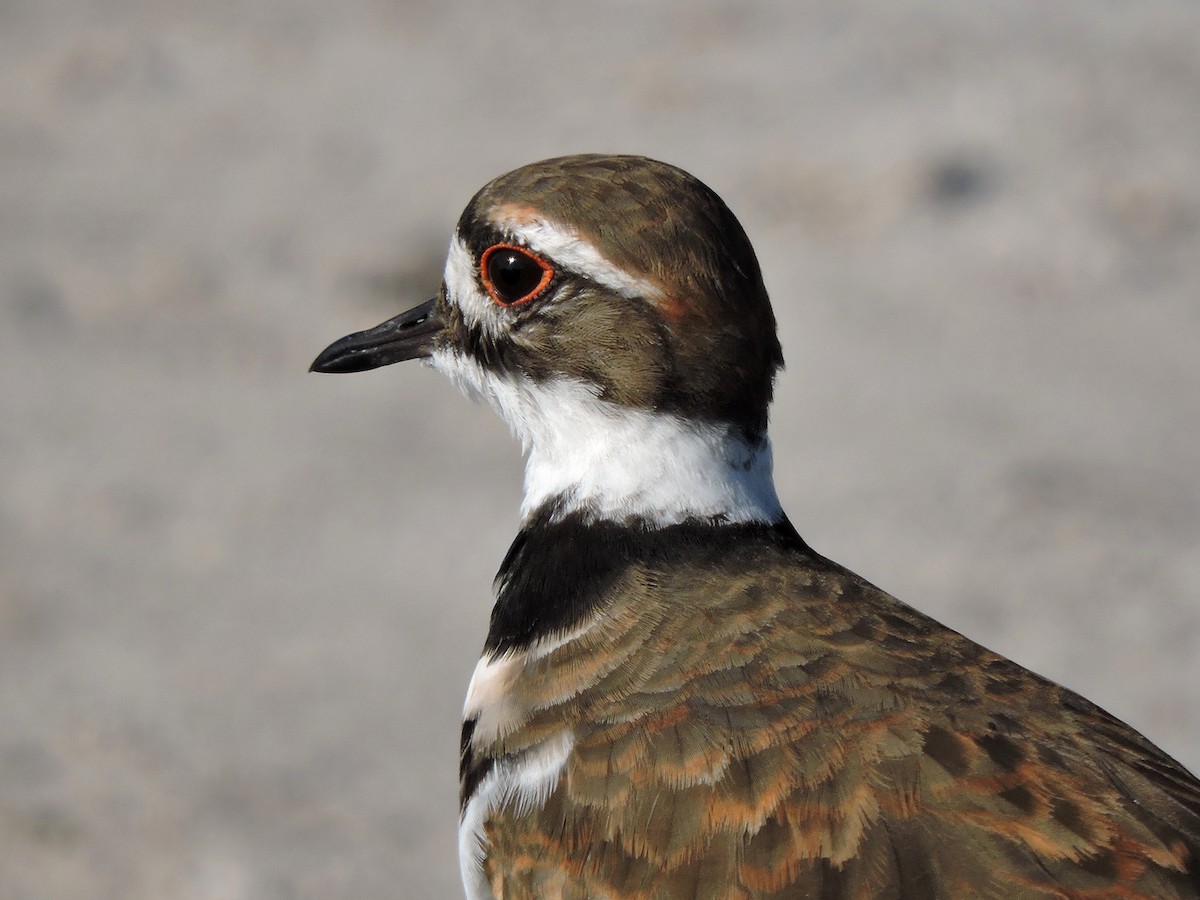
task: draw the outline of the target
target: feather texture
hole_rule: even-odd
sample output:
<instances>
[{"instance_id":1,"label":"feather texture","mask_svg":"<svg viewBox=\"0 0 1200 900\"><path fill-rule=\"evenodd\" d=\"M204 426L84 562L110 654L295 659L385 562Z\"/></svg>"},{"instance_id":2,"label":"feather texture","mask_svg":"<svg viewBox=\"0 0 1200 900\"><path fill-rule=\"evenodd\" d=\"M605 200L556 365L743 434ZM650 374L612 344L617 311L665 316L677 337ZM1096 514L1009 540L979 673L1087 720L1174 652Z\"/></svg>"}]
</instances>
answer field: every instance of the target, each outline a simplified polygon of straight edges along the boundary
<instances>
[{"instance_id":1,"label":"feather texture","mask_svg":"<svg viewBox=\"0 0 1200 900\"><path fill-rule=\"evenodd\" d=\"M497 804L483 817L481 874L495 898L633 898L1192 897L1200 895L1200 785L1189 773L1130 728L1071 692L971 642L810 551L789 529L714 527L663 531L655 547L626 558L571 639L547 653L508 651L517 670L504 703L513 722L503 733L465 735L464 791L480 776L570 733L573 744L541 805Z\"/></svg>"},{"instance_id":2,"label":"feather texture","mask_svg":"<svg viewBox=\"0 0 1200 900\"><path fill-rule=\"evenodd\" d=\"M1132 729L1083 699L960 636L812 552L784 519L772 481L767 415L782 354L754 249L733 214L710 188L676 167L640 157L588 155L544 160L495 178L475 195L458 222L439 296L381 325L333 343L313 364L318 371L355 371L421 357L497 407L529 452L522 530L501 567L488 637L467 698L461 748L461 862L470 899L665 900L801 898L1200 898L1200 781ZM517 251L544 281L520 302L495 302L482 270L497 248Z\"/></svg>"}]
</instances>

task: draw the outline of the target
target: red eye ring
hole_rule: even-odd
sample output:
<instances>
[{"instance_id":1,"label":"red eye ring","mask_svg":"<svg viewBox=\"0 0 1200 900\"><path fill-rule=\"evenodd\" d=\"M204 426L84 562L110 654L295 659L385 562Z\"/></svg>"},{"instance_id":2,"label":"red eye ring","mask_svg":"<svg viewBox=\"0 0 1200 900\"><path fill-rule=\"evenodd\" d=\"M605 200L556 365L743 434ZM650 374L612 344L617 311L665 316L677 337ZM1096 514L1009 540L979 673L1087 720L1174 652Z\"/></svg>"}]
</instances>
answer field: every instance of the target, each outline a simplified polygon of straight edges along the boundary
<instances>
[{"instance_id":1,"label":"red eye ring","mask_svg":"<svg viewBox=\"0 0 1200 900\"><path fill-rule=\"evenodd\" d=\"M499 306L508 307L528 302L542 293L549 284L555 273L549 264L523 247L507 243L498 243L488 248L480 259L480 273L483 284L489 295Z\"/></svg>"}]
</instances>

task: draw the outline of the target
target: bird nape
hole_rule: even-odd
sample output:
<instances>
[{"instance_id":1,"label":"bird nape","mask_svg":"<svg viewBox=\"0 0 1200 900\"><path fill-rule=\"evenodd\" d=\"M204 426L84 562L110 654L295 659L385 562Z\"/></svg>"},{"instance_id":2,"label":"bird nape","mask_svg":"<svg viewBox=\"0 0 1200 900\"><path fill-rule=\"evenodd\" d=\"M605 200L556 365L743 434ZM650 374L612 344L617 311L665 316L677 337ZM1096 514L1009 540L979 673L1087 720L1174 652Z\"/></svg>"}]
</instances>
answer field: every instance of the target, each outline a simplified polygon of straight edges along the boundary
<instances>
[{"instance_id":1,"label":"bird nape","mask_svg":"<svg viewBox=\"0 0 1200 900\"><path fill-rule=\"evenodd\" d=\"M543 160L498 177L475 195L457 222L439 295L382 325L335 342L312 365L320 372L357 371L419 357L495 407L528 451L521 529L500 569L490 631L468 690L462 729L460 859L467 896L477 898L1006 898L1200 898L1200 781L1133 729L1087 701L948 629L809 549L784 516L773 485L767 415L781 352L756 256L738 221L713 191L676 167L641 157L585 155Z\"/></svg>"}]
</instances>

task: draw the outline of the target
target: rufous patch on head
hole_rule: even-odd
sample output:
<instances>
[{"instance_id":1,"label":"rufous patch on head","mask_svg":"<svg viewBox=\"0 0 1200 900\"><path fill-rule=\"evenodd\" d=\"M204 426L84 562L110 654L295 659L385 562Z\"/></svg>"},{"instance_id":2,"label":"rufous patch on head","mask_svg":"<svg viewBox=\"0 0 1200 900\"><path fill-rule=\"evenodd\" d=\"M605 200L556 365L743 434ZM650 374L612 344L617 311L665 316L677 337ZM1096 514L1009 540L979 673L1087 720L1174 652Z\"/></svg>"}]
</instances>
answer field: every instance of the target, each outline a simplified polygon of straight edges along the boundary
<instances>
[{"instance_id":1,"label":"rufous patch on head","mask_svg":"<svg viewBox=\"0 0 1200 900\"><path fill-rule=\"evenodd\" d=\"M674 322L678 322L683 319L687 311L686 305L673 294L662 294L653 300L654 305L662 314L665 318Z\"/></svg>"},{"instance_id":2,"label":"rufous patch on head","mask_svg":"<svg viewBox=\"0 0 1200 900\"><path fill-rule=\"evenodd\" d=\"M542 223L545 219L540 210L532 205L515 202L508 202L494 206L489 212L488 219L495 226L509 230L516 230Z\"/></svg>"}]
</instances>

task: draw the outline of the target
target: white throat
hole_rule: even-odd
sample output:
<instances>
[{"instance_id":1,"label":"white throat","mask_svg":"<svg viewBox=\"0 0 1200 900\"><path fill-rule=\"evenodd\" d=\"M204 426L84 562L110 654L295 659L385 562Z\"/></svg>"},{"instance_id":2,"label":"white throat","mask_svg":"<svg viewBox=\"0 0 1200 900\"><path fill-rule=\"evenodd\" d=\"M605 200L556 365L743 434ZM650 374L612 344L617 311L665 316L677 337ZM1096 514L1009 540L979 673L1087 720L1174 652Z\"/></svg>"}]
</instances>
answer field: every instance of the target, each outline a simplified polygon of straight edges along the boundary
<instances>
[{"instance_id":1,"label":"white throat","mask_svg":"<svg viewBox=\"0 0 1200 900\"><path fill-rule=\"evenodd\" d=\"M523 376L503 376L487 371L465 357L440 350L430 361L469 392L485 398L499 413L521 441L527 454L522 515L526 519L553 500L557 517L578 511L593 520L633 521L662 526L698 519L738 523L776 523L783 516L772 478L772 456L768 438L751 445L735 427L689 421L675 415L623 407L600 399L590 385L567 378L537 383Z\"/></svg>"}]
</instances>

